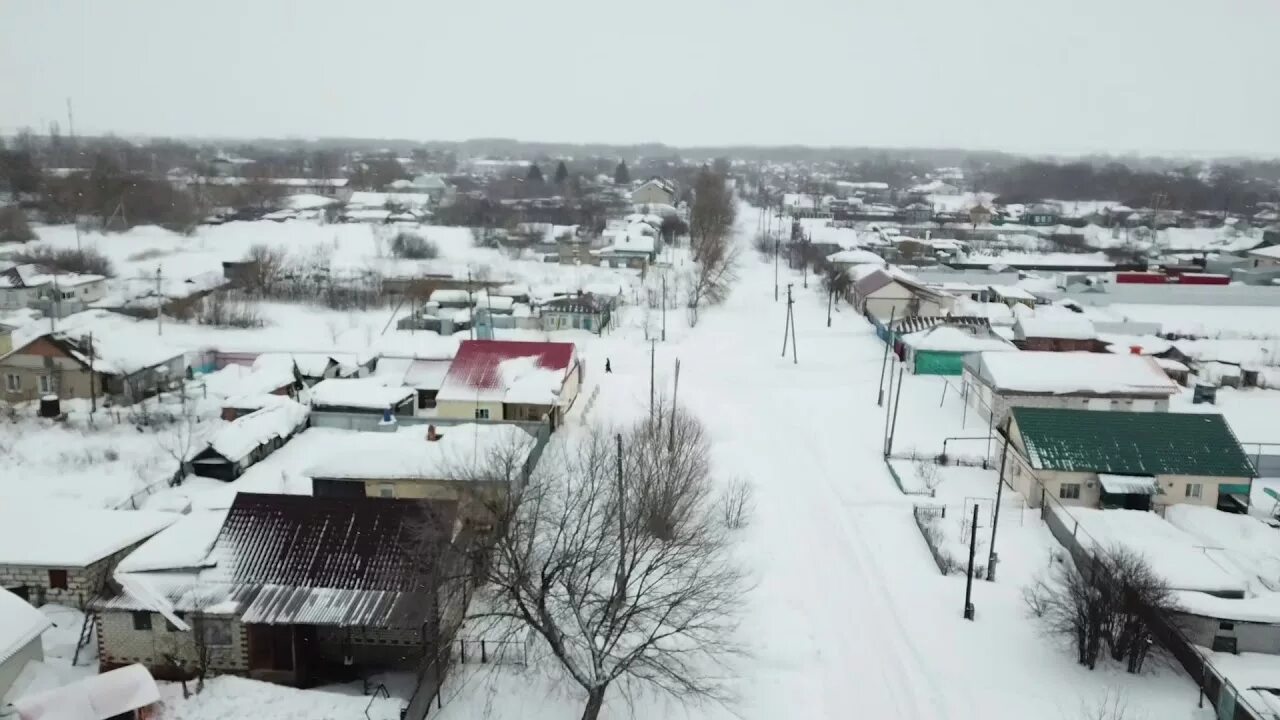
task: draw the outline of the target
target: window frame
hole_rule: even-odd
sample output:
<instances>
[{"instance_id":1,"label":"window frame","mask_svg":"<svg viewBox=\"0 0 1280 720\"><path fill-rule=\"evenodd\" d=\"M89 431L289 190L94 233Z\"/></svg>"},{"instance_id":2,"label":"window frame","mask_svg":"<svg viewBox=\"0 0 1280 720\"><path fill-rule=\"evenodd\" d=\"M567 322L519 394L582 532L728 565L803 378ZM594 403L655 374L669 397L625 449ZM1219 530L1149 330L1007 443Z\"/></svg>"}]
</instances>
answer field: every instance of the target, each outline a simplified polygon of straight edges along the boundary
<instances>
[{"instance_id":1,"label":"window frame","mask_svg":"<svg viewBox=\"0 0 1280 720\"><path fill-rule=\"evenodd\" d=\"M65 590L69 589L69 574L67 570L63 569L50 569L47 571L48 577L48 585L51 590Z\"/></svg>"},{"instance_id":2,"label":"window frame","mask_svg":"<svg viewBox=\"0 0 1280 720\"><path fill-rule=\"evenodd\" d=\"M21 375L14 373L6 373L6 382L5 386L7 391L12 392L21 392Z\"/></svg>"},{"instance_id":3,"label":"window frame","mask_svg":"<svg viewBox=\"0 0 1280 720\"><path fill-rule=\"evenodd\" d=\"M1202 499L1203 495L1203 483L1195 483L1187 482L1184 487L1184 498L1191 499Z\"/></svg>"},{"instance_id":4,"label":"window frame","mask_svg":"<svg viewBox=\"0 0 1280 720\"><path fill-rule=\"evenodd\" d=\"M51 375L45 374L38 375L38 382L37 386L40 393L50 393L54 392L53 387L53 379Z\"/></svg>"},{"instance_id":5,"label":"window frame","mask_svg":"<svg viewBox=\"0 0 1280 720\"><path fill-rule=\"evenodd\" d=\"M474 415L474 419L481 420L487 420L491 419L490 414L490 408L475 408Z\"/></svg>"},{"instance_id":6,"label":"window frame","mask_svg":"<svg viewBox=\"0 0 1280 720\"><path fill-rule=\"evenodd\" d=\"M153 631L153 620L150 611L132 611L130 614L132 618L133 631Z\"/></svg>"},{"instance_id":7,"label":"window frame","mask_svg":"<svg viewBox=\"0 0 1280 720\"><path fill-rule=\"evenodd\" d=\"M1080 499L1081 495L1081 483L1068 483L1064 482L1059 484L1059 490L1058 495L1059 499Z\"/></svg>"}]
</instances>

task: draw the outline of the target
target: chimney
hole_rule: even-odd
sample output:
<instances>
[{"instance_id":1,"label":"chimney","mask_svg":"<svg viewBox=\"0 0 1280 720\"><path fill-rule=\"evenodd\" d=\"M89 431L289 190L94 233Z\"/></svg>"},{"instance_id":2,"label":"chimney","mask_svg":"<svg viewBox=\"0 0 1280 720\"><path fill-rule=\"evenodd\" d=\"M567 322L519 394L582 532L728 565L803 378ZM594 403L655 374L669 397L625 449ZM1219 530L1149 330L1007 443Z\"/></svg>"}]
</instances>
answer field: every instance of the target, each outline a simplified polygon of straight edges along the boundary
<instances>
[{"instance_id":1,"label":"chimney","mask_svg":"<svg viewBox=\"0 0 1280 720\"><path fill-rule=\"evenodd\" d=\"M1130 345L1130 353L1134 355L1142 355L1142 345Z\"/></svg>"},{"instance_id":2,"label":"chimney","mask_svg":"<svg viewBox=\"0 0 1280 720\"><path fill-rule=\"evenodd\" d=\"M435 442L439 440L440 436L437 432L436 426L433 424L428 425L426 439L430 442Z\"/></svg>"}]
</instances>

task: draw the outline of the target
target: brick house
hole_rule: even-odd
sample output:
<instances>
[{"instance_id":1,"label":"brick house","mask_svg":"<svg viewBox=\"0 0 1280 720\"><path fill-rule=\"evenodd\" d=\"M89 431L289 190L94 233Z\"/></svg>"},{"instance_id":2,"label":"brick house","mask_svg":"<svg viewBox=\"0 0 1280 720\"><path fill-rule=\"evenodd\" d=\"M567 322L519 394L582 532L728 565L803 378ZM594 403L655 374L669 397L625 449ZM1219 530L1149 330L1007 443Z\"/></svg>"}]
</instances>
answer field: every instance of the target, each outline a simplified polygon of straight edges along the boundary
<instances>
[{"instance_id":1,"label":"brick house","mask_svg":"<svg viewBox=\"0 0 1280 720\"><path fill-rule=\"evenodd\" d=\"M0 374L3 378L3 397L10 402L31 401L50 393L60 398L101 399L129 405L160 390L170 389L183 375L186 368L183 353L153 341L138 342L136 338L104 336L75 336L65 333L48 333L32 340L0 358Z\"/></svg>"},{"instance_id":2,"label":"brick house","mask_svg":"<svg viewBox=\"0 0 1280 720\"><path fill-rule=\"evenodd\" d=\"M1087 410L1017 407L1011 409L1007 429L1010 449L1003 478L1035 507L1049 495L1068 505L1146 510L1174 504L1194 504L1235 512L1246 512L1255 470L1223 416L1216 414Z\"/></svg>"},{"instance_id":3,"label":"brick house","mask_svg":"<svg viewBox=\"0 0 1280 720\"><path fill-rule=\"evenodd\" d=\"M236 674L299 687L364 678L375 672L412 670L445 648L465 609L465 592L452 578L462 575L443 566L455 560L448 551L457 533L454 502L368 498L337 498L239 493L228 510L194 514L129 557L114 576L118 590L96 603L100 661L104 669L139 662L158 677L176 678L196 675L202 663L210 674Z\"/></svg>"},{"instance_id":4,"label":"brick house","mask_svg":"<svg viewBox=\"0 0 1280 720\"><path fill-rule=\"evenodd\" d=\"M1059 317L1045 318L1030 316L1020 316L1014 323L1014 342L1021 350L1057 352L1099 352L1105 349L1105 344L1099 340L1092 322L1083 316L1072 314Z\"/></svg>"},{"instance_id":5,"label":"brick house","mask_svg":"<svg viewBox=\"0 0 1280 720\"><path fill-rule=\"evenodd\" d=\"M995 425L1003 423L1011 408L1020 407L1164 412L1168 410L1170 397L1180 389L1152 358L1138 355L1102 353L1023 351L1018 353L984 352L965 357L961 391L968 404L984 418L990 417Z\"/></svg>"},{"instance_id":6,"label":"brick house","mask_svg":"<svg viewBox=\"0 0 1280 720\"><path fill-rule=\"evenodd\" d=\"M546 418L553 428L559 425L563 415L576 400L581 384L583 372L574 343L477 340L463 341L436 398L438 417L465 420L498 420L539 421Z\"/></svg>"},{"instance_id":7,"label":"brick house","mask_svg":"<svg viewBox=\"0 0 1280 720\"><path fill-rule=\"evenodd\" d=\"M177 516L165 513L95 509L45 503L37 505L6 500L0 507L0 586L37 606L51 602L75 607L82 606L98 594L118 562L141 543L173 522Z\"/></svg>"}]
</instances>

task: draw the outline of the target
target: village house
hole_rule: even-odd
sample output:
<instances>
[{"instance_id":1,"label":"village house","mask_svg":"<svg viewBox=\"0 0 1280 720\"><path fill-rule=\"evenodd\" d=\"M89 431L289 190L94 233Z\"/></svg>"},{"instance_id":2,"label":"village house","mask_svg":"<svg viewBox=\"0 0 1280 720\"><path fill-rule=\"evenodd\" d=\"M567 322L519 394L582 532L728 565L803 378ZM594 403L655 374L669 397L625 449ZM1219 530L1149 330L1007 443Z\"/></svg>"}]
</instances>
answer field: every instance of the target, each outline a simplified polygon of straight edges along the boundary
<instances>
[{"instance_id":1,"label":"village house","mask_svg":"<svg viewBox=\"0 0 1280 720\"><path fill-rule=\"evenodd\" d=\"M1248 251L1247 258L1251 260L1254 268L1272 269L1276 268L1280 268L1280 245L1270 245Z\"/></svg>"},{"instance_id":2,"label":"village house","mask_svg":"<svg viewBox=\"0 0 1280 720\"><path fill-rule=\"evenodd\" d=\"M853 305L859 312L885 323L891 318L944 315L951 309L955 298L940 290L928 287L898 274L877 267L853 282Z\"/></svg>"},{"instance_id":3,"label":"village house","mask_svg":"<svg viewBox=\"0 0 1280 720\"><path fill-rule=\"evenodd\" d=\"M462 343L437 396L437 415L443 419L545 421L554 429L576 399L581 385L583 372L574 343L470 340Z\"/></svg>"},{"instance_id":4,"label":"village house","mask_svg":"<svg viewBox=\"0 0 1280 720\"><path fill-rule=\"evenodd\" d=\"M44 659L41 636L52 624L46 615L33 607L24 599L7 590L0 589L0 706L3 706L3 700L30 662L39 663Z\"/></svg>"},{"instance_id":5,"label":"village house","mask_svg":"<svg viewBox=\"0 0 1280 720\"><path fill-rule=\"evenodd\" d=\"M660 246L660 240L656 233L640 229L650 227L642 224L638 226L632 226L608 236L611 240L610 244L590 252L597 265L618 268L628 268L645 271L656 256Z\"/></svg>"},{"instance_id":6,"label":"village house","mask_svg":"<svg viewBox=\"0 0 1280 720\"><path fill-rule=\"evenodd\" d=\"M1013 407L1007 425L1009 452L1003 478L1031 504L1038 507L1048 495L1067 505L1148 510L1159 506L1186 503L1236 512L1247 512L1252 479L1257 474L1224 417L1216 414L1087 410L1041 407Z\"/></svg>"},{"instance_id":7,"label":"village house","mask_svg":"<svg viewBox=\"0 0 1280 720\"><path fill-rule=\"evenodd\" d=\"M839 269L846 271L858 265L870 265L881 266L885 265L885 260L879 255L868 250L860 249L848 249L838 251L825 256L826 262Z\"/></svg>"},{"instance_id":8,"label":"village house","mask_svg":"<svg viewBox=\"0 0 1280 720\"><path fill-rule=\"evenodd\" d=\"M1021 315L1014 322L1015 343L1021 350L1059 352L1098 352L1105 346L1099 339L1093 323L1084 316L1068 312L1058 316L1044 317Z\"/></svg>"},{"instance_id":9,"label":"village house","mask_svg":"<svg viewBox=\"0 0 1280 720\"><path fill-rule=\"evenodd\" d=\"M518 489L528 477L549 435L544 429L536 435L519 425L506 423L481 424L472 422L454 425L402 426L394 432L352 432L333 439L330 452L319 459L303 473L312 479L312 492L317 497L362 497L445 500L458 502L460 516L467 518L479 516L483 505L512 489ZM516 473L511 477L501 478L488 475L500 457L503 467Z\"/></svg>"},{"instance_id":10,"label":"village house","mask_svg":"<svg viewBox=\"0 0 1280 720\"><path fill-rule=\"evenodd\" d=\"M549 331L571 329L581 329L600 334L610 321L610 304L597 296L588 293L565 297L556 298L544 303L539 307L542 329Z\"/></svg>"},{"instance_id":11,"label":"village house","mask_svg":"<svg viewBox=\"0 0 1280 720\"><path fill-rule=\"evenodd\" d=\"M677 196L675 187L670 181L657 177L653 177L643 183L631 192L631 201L633 205L654 204L662 204L672 206L676 204Z\"/></svg>"},{"instance_id":12,"label":"village house","mask_svg":"<svg viewBox=\"0 0 1280 720\"><path fill-rule=\"evenodd\" d=\"M906 206L903 211L903 222L907 224L916 225L922 225L933 221L934 212L932 206L922 202L915 202Z\"/></svg>"},{"instance_id":13,"label":"village house","mask_svg":"<svg viewBox=\"0 0 1280 720\"><path fill-rule=\"evenodd\" d=\"M1057 225L1060 220L1059 210L1052 205L1041 203L1037 203L1025 207L1021 216L1021 223L1026 225L1040 227Z\"/></svg>"},{"instance_id":14,"label":"village house","mask_svg":"<svg viewBox=\"0 0 1280 720\"><path fill-rule=\"evenodd\" d=\"M191 457L189 465L195 475L227 481L235 480L248 468L279 449L307 425L308 407L282 396L279 401L234 419L216 431L206 446Z\"/></svg>"},{"instance_id":15,"label":"village house","mask_svg":"<svg viewBox=\"0 0 1280 720\"><path fill-rule=\"evenodd\" d=\"M980 353L966 357L962 383L962 393L971 407L997 425L1003 422L1011 407L1041 407L1066 409L1117 410L1144 412L1165 412L1169 406L1169 399L1179 388L1152 358L1129 354L1024 351L1016 353Z\"/></svg>"},{"instance_id":16,"label":"village house","mask_svg":"<svg viewBox=\"0 0 1280 720\"><path fill-rule=\"evenodd\" d=\"M51 602L76 607L82 606L98 593L118 562L135 547L173 522L176 516L168 513L97 509L47 502L36 504L7 500L0 504L0 586L36 606Z\"/></svg>"},{"instance_id":17,"label":"village house","mask_svg":"<svg viewBox=\"0 0 1280 720\"><path fill-rule=\"evenodd\" d=\"M370 377L366 378L335 378L322 381L311 388L311 423L315 426L361 429L371 429L381 423L393 421L395 417L409 417L414 415L417 393L413 388L394 384L389 386L385 378Z\"/></svg>"},{"instance_id":18,"label":"village house","mask_svg":"<svg viewBox=\"0 0 1280 720\"><path fill-rule=\"evenodd\" d=\"M62 317L82 311L105 296L106 288L106 279L103 275L71 273L48 273L31 264L15 265L0 271L0 310L12 310L24 308L38 309L46 315Z\"/></svg>"},{"instance_id":19,"label":"village house","mask_svg":"<svg viewBox=\"0 0 1280 720\"><path fill-rule=\"evenodd\" d=\"M970 355L983 352L1016 352L1017 348L1011 343L989 332L982 332L980 327L944 324L937 324L930 328L899 336L895 349L896 354L916 374L960 376L963 372L965 358Z\"/></svg>"},{"instance_id":20,"label":"village house","mask_svg":"<svg viewBox=\"0 0 1280 720\"><path fill-rule=\"evenodd\" d=\"M437 657L460 621L464 606L455 556L449 551L458 529L454 502L373 498L254 494L241 492L226 511L197 511L126 558L114 577L116 590L95 603L100 662L104 669L139 662L160 678L190 678L200 671L244 675L254 679L302 687L367 678L377 672L418 670L425 658Z\"/></svg>"},{"instance_id":21,"label":"village house","mask_svg":"<svg viewBox=\"0 0 1280 720\"><path fill-rule=\"evenodd\" d=\"M107 400L122 404L131 404L156 393L172 388L185 375L184 353L153 341L139 343L132 338L111 335L75 336L64 333L49 333L36 338L0 358L0 372L4 377L4 398L11 402L30 401L46 395L55 395L62 399L74 398Z\"/></svg>"}]
</instances>

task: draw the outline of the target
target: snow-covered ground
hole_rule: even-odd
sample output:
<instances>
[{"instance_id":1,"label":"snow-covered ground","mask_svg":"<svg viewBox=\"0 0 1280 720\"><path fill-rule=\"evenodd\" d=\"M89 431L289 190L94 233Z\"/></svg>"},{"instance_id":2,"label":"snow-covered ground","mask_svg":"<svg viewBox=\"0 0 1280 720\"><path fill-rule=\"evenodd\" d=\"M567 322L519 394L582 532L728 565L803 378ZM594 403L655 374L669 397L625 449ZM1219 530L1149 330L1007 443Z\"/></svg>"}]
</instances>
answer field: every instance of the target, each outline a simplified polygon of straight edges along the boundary
<instances>
[{"instance_id":1,"label":"snow-covered ground","mask_svg":"<svg viewBox=\"0 0 1280 720\"><path fill-rule=\"evenodd\" d=\"M952 720L1074 717L1074 709L1117 691L1150 717L1200 720L1212 715L1196 708L1197 688L1180 670L1160 666L1135 677L1108 663L1091 673L1075 664L1070 652L1045 637L1026 613L1020 590L1047 564L1056 548L1037 512L1019 509L1019 497L1005 490L997 549L1002 559L997 582L975 582L976 621L962 620L964 577L939 574L911 514L914 502L947 504L949 524L976 500L989 506L996 489L992 470L947 468L934 500L902 494L881 459L885 413L876 403L884 349L864 319L843 306L827 328L825 298L817 284L783 272L782 284L794 283L798 363L780 354L786 303L775 299L774 268L744 251L739 284L725 305L704 310L695 328L680 309L667 312L666 342L657 343L657 382L670 392L676 358L680 360L679 400L704 419L713 442L713 458L721 478L742 477L754 487L756 511L737 548L756 584L744 600L741 639L751 650L735 671L738 700L729 708L712 705L681 708L660 697L610 695L605 717L778 718L886 717ZM496 718L560 719L580 714L582 698L544 662L525 668L464 666L446 682L441 720ZM633 307L623 312L616 330L599 338L582 332L555 335L579 341L589 372L582 397L598 396L591 406L591 420L628 421L645 415L649 393L649 342L659 331L656 313ZM218 720L240 716L262 718L358 717L368 700L317 691L298 692L226 677L215 681L197 698L167 702L166 717ZM987 426L964 409L953 378L904 376L894 452L939 453L946 438L986 437ZM310 458L326 438L320 430L308 430L232 484L195 481L163 493L155 502L168 506L170 493L184 495L199 507L219 507L238 489L306 492L292 470ZM203 263L224 258L213 234L238 243L233 230L209 229ZM948 440L948 453L984 457L986 440ZM754 231L756 215L745 208L739 221L743 243ZM395 717L399 705L376 701L372 717ZM359 343L360 329L352 340L311 337L316 345ZM980 542L989 543L989 522L979 519ZM569 414L569 423L582 422L583 402ZM281 242L301 224L281 224ZM355 229L324 227L327 238ZM44 469L26 481L47 482ZM607 358L614 372L602 374Z\"/></svg>"},{"instance_id":2,"label":"snow-covered ground","mask_svg":"<svg viewBox=\"0 0 1280 720\"><path fill-rule=\"evenodd\" d=\"M744 254L741 281L725 306L705 311L696 329L673 331L657 348L658 383L670 389L674 359L681 359L679 397L709 425L720 475L745 478L755 487L756 516L743 532L741 554L753 569L756 586L747 598L742 635L753 651L738 673L738 702L730 709L707 705L683 711L655 698L609 698L607 716L723 718L826 717L977 718L1064 717L1110 690L1122 693L1153 718L1198 718L1196 686L1178 670L1162 667L1135 678L1110 665L1091 673L1074 664L1069 652L1044 637L1025 611L1020 589L1047 563L1054 545L1037 512L1015 510L1002 518L998 545L1003 561L998 582L975 585L976 622L961 620L964 578L940 575L912 518L912 503L929 499L902 495L881 461L883 409L875 406L883 347L864 320L845 307L827 328L825 300L816 286L804 291L799 276L783 278L795 284L799 364L780 354L785 305L774 300L773 267ZM482 717L562 718L580 712L580 697L549 680L545 665L526 669L463 669L447 682L442 720ZM589 366L599 368L609 357L614 373L589 378L585 392L601 387L592 418L623 420L643 415L648 397L649 348L632 328L594 341L585 347ZM896 446L937 452L948 435L985 435L986 425L966 416L952 385L944 378L906 376ZM992 496L996 487L990 472L963 470L939 486L941 501L961 507L969 496ZM754 231L754 215L743 212L744 237ZM967 451L982 456L983 442L969 442ZM1005 492L1006 511L1019 501Z\"/></svg>"}]
</instances>

